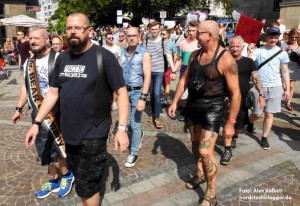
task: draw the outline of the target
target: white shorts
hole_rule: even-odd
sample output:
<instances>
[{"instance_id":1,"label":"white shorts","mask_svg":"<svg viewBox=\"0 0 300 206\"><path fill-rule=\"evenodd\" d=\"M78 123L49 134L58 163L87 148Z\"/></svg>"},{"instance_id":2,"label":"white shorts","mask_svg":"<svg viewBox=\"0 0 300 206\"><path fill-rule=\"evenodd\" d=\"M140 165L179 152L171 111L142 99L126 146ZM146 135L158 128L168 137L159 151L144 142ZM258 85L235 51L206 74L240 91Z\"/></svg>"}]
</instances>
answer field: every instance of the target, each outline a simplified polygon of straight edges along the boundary
<instances>
[{"instance_id":1,"label":"white shorts","mask_svg":"<svg viewBox=\"0 0 300 206\"><path fill-rule=\"evenodd\" d=\"M258 91L254 88L253 89L253 96L254 94L253 103L253 113L256 114L260 115L261 114L264 112L273 113L277 113L281 112L281 102L283 95L284 91L282 86L277 86L279 87L272 87L262 88L264 89L264 93L263 95L265 99L266 103L266 105L265 107L261 109L260 105L256 102L258 102L259 95Z\"/></svg>"}]
</instances>

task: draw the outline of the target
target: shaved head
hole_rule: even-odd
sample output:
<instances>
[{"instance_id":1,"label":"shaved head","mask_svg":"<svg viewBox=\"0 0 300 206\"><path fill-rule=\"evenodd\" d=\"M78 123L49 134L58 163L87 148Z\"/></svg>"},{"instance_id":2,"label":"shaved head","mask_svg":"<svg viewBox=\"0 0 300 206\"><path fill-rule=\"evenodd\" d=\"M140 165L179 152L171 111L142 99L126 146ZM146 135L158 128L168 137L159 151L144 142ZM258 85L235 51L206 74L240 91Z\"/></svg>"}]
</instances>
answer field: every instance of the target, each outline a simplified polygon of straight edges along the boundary
<instances>
[{"instance_id":1,"label":"shaved head","mask_svg":"<svg viewBox=\"0 0 300 206\"><path fill-rule=\"evenodd\" d=\"M137 27L130 27L127 29L127 33L128 31L133 32L139 34L139 31Z\"/></svg>"},{"instance_id":2,"label":"shaved head","mask_svg":"<svg viewBox=\"0 0 300 206\"><path fill-rule=\"evenodd\" d=\"M202 30L209 31L212 35L217 36L219 35L219 27L217 23L218 22L216 22L212 20L208 20L201 22L199 26L201 29Z\"/></svg>"}]
</instances>

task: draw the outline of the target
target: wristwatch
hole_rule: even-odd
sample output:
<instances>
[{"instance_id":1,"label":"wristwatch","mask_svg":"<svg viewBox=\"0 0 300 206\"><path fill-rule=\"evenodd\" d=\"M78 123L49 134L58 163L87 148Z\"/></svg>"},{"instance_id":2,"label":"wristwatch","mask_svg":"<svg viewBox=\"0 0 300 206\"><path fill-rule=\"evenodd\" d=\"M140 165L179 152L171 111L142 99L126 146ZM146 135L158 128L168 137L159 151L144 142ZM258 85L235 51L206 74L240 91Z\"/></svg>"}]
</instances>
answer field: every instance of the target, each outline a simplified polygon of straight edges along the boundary
<instances>
[{"instance_id":1,"label":"wristwatch","mask_svg":"<svg viewBox=\"0 0 300 206\"><path fill-rule=\"evenodd\" d=\"M172 70L172 74L176 74L176 70L174 73Z\"/></svg>"},{"instance_id":2,"label":"wristwatch","mask_svg":"<svg viewBox=\"0 0 300 206\"><path fill-rule=\"evenodd\" d=\"M234 124L236 123L236 119L230 118L228 118L228 122Z\"/></svg>"},{"instance_id":3,"label":"wristwatch","mask_svg":"<svg viewBox=\"0 0 300 206\"><path fill-rule=\"evenodd\" d=\"M263 94L262 95L260 92L259 97L264 97Z\"/></svg>"},{"instance_id":4,"label":"wristwatch","mask_svg":"<svg viewBox=\"0 0 300 206\"><path fill-rule=\"evenodd\" d=\"M128 129L128 127L127 126L119 125L118 124L118 128L117 126L118 130L121 130L127 133Z\"/></svg>"}]
</instances>

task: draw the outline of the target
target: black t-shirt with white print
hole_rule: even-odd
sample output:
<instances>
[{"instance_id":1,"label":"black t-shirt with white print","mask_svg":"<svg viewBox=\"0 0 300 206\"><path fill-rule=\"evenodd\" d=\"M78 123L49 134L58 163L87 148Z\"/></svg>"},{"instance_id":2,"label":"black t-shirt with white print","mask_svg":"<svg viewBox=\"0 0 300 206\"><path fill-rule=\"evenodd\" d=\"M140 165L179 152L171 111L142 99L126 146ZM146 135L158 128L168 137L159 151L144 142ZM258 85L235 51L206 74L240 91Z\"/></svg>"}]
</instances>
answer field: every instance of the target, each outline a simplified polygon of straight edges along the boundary
<instances>
[{"instance_id":1,"label":"black t-shirt with white print","mask_svg":"<svg viewBox=\"0 0 300 206\"><path fill-rule=\"evenodd\" d=\"M59 89L59 93L61 113L60 123L63 137L66 143L73 145L79 145L84 138L102 138L107 136L111 125L111 117L104 119L99 125L95 125L94 120L96 111L94 107L95 99L95 91L97 80L99 76L97 68L96 45L93 45L89 50L82 54L75 54L71 52L64 52L57 57L55 68L53 72L53 77L50 82L50 87L55 87ZM117 60L112 53L102 48L101 47L102 52L103 66L108 84L111 91L117 90L125 85L122 70Z\"/></svg>"}]
</instances>

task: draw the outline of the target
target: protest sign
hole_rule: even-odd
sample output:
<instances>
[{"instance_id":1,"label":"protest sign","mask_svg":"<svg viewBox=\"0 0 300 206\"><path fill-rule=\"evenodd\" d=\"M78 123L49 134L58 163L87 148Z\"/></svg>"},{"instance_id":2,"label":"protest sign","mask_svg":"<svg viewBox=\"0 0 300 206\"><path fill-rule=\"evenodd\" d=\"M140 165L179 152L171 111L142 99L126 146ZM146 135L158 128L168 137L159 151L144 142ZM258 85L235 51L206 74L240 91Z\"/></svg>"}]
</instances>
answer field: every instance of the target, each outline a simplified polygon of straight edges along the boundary
<instances>
[{"instance_id":1,"label":"protest sign","mask_svg":"<svg viewBox=\"0 0 300 206\"><path fill-rule=\"evenodd\" d=\"M264 24L259 21L253 19L242 15L241 16L235 30L234 36L241 36L244 40L245 42L249 44L252 43L256 43L259 37Z\"/></svg>"}]
</instances>

